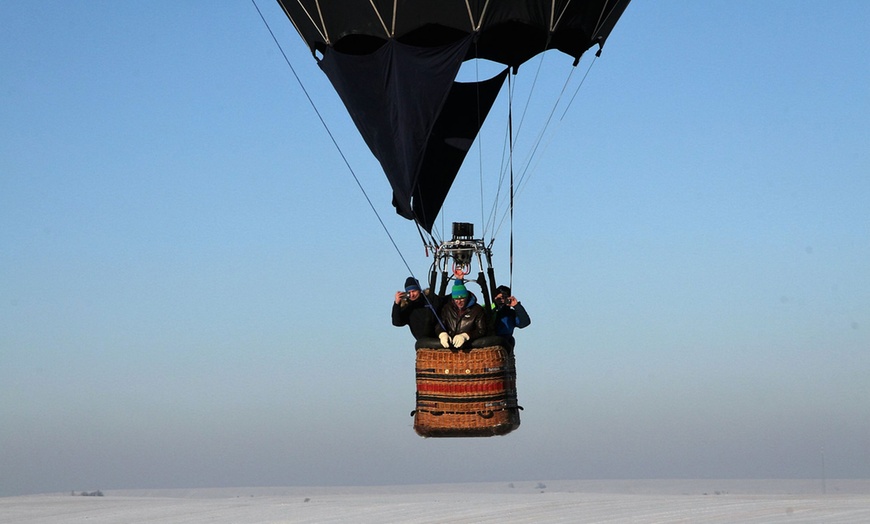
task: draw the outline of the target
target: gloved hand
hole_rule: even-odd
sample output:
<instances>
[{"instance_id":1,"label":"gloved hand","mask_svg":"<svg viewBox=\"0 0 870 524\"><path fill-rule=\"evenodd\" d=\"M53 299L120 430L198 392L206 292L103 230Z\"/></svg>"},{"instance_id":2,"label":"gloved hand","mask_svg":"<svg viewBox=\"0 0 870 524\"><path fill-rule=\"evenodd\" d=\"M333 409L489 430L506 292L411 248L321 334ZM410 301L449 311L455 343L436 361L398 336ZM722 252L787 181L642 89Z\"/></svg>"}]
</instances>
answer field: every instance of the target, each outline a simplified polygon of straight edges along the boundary
<instances>
[{"instance_id":1,"label":"gloved hand","mask_svg":"<svg viewBox=\"0 0 870 524\"><path fill-rule=\"evenodd\" d=\"M449 348L449 335L445 332L443 332L439 334L439 339L443 348Z\"/></svg>"},{"instance_id":2,"label":"gloved hand","mask_svg":"<svg viewBox=\"0 0 870 524\"><path fill-rule=\"evenodd\" d=\"M465 333L460 333L453 337L453 343L454 347L458 348L462 347L463 344L470 339L469 335Z\"/></svg>"}]
</instances>

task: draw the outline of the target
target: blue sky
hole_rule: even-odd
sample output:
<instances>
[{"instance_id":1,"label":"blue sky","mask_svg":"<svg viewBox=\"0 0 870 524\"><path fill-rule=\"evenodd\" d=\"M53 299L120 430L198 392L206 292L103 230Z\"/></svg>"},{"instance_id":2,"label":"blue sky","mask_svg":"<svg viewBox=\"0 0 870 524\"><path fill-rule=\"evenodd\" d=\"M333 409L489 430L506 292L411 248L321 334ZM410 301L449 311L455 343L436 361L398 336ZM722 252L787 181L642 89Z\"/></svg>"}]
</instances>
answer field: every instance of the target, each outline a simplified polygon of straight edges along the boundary
<instances>
[{"instance_id":1,"label":"blue sky","mask_svg":"<svg viewBox=\"0 0 870 524\"><path fill-rule=\"evenodd\" d=\"M516 433L492 439L419 439L410 426L415 394L411 334L389 325L390 300L408 272L250 2L0 4L0 372L0 494L143 487L249 486L612 478L867 478L870 473L870 271L870 65L865 56L870 7L862 1L634 2L629 6L565 116L546 137L516 202L514 274L508 276L506 227L495 241L497 271L528 308L534 324L517 335L518 385L523 421ZM388 185L332 89L276 4L257 2L412 271L422 275L430 265L413 226L392 213ZM493 199L503 138L496 110L445 206L445 221L481 222L481 203ZM529 112L546 116L547 89L561 87L571 61L548 53ZM532 84L536 61L520 68L518 92ZM575 85L591 63L585 57L573 76Z\"/></svg>"}]
</instances>

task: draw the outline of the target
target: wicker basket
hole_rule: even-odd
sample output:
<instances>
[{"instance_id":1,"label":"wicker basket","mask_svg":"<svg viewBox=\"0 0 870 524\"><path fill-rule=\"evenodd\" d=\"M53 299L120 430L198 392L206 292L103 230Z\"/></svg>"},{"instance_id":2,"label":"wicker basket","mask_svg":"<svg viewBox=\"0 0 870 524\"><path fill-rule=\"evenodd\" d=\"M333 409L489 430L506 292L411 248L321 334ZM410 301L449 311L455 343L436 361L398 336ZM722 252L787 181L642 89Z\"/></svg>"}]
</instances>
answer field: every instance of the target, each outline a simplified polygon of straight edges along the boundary
<instances>
[{"instance_id":1,"label":"wicker basket","mask_svg":"<svg viewBox=\"0 0 870 524\"><path fill-rule=\"evenodd\" d=\"M519 409L517 402L515 360L512 352L499 344L462 351L439 348L418 348L416 359L416 409L413 414L415 432L424 437L484 437L507 434L520 426Z\"/></svg>"}]
</instances>

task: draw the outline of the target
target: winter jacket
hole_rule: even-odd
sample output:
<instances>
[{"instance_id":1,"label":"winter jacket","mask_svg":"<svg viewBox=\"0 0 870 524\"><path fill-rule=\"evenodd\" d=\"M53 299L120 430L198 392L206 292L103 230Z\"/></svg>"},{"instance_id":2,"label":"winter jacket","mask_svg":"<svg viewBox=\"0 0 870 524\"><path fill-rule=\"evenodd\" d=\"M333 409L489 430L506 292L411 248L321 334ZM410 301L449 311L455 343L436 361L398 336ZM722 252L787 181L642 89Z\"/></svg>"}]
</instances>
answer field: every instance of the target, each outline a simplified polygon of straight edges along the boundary
<instances>
[{"instance_id":1,"label":"winter jacket","mask_svg":"<svg viewBox=\"0 0 870 524\"><path fill-rule=\"evenodd\" d=\"M473 294L470 294L466 307L461 311L458 310L453 300L447 300L447 303L442 307L440 318L444 325L444 328L436 324L436 334L446 331L451 338L460 333L464 333L468 334L471 340L485 336L487 331L487 322L485 310L480 305L476 303L476 299Z\"/></svg>"},{"instance_id":2,"label":"winter jacket","mask_svg":"<svg viewBox=\"0 0 870 524\"><path fill-rule=\"evenodd\" d=\"M514 328L524 328L530 325L531 321L529 316L523 306L519 302L514 308L506 305L497 309L495 317L495 331L497 336L512 336Z\"/></svg>"},{"instance_id":3,"label":"winter jacket","mask_svg":"<svg viewBox=\"0 0 870 524\"><path fill-rule=\"evenodd\" d=\"M391 316L393 325L399 327L407 325L415 339L436 336L435 331L436 321L432 307L437 307L438 302L433 295L428 298L433 302L431 307L427 301L422 295L415 301L402 300L400 304L393 303Z\"/></svg>"}]
</instances>

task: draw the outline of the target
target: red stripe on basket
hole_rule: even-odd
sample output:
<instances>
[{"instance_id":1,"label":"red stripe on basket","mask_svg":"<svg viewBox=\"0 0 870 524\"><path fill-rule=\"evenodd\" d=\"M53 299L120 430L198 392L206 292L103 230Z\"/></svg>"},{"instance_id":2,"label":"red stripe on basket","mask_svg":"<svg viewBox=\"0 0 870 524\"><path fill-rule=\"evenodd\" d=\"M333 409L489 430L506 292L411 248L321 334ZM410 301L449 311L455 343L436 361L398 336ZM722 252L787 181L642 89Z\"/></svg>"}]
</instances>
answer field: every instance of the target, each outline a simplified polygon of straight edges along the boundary
<instances>
[{"instance_id":1,"label":"red stripe on basket","mask_svg":"<svg viewBox=\"0 0 870 524\"><path fill-rule=\"evenodd\" d=\"M431 383L417 384L417 391L421 393L489 393L506 391L504 382L493 382L467 383Z\"/></svg>"}]
</instances>

